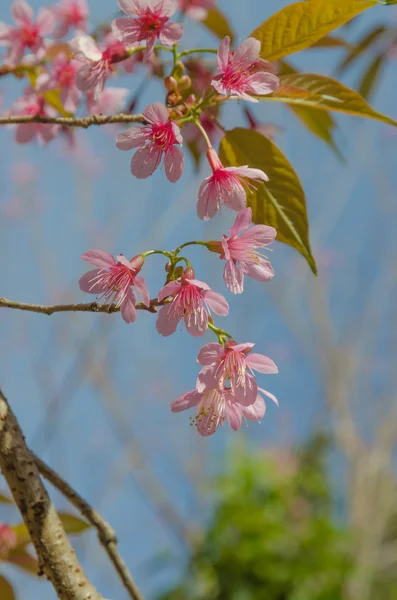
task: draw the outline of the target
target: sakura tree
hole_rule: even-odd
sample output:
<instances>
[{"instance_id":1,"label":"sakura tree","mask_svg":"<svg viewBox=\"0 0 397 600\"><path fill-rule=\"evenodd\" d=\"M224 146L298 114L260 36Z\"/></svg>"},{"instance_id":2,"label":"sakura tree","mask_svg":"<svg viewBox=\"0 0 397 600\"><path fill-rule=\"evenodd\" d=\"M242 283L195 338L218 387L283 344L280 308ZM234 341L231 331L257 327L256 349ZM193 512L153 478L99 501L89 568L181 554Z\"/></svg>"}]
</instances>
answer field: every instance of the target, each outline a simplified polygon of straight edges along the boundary
<instances>
[{"instance_id":1,"label":"sakura tree","mask_svg":"<svg viewBox=\"0 0 397 600\"><path fill-rule=\"evenodd\" d=\"M284 104L320 139L334 148L332 111L374 119L397 127L397 122L373 109L360 94L327 75L299 72L285 57L316 45L337 43L330 33L379 2L375 0L304 0L290 4L262 23L240 43L236 43L230 24L212 0L117 0L108 9L121 14L97 26L86 0L61 0L35 13L26 0L15 0L11 5L11 23L0 23L0 41L3 51L0 75L3 81L22 80L26 86L18 99L4 109L0 121L16 144L41 144L50 150L54 140L59 139L70 149L76 144L76 130L99 126L111 129L108 143L130 154L131 188L135 179L147 179L158 169L171 185L183 179L186 158L206 164L208 174L197 187L196 206L190 207L204 223L229 210L236 214L232 228L223 227L215 239L175 241L172 248L87 248L80 258L91 267L75 284L76 302L68 304L34 304L0 298L0 307L50 315L60 312L118 313L131 329L142 311L152 313L159 336L169 337L182 327L196 339L210 333L214 340L203 345L196 358L201 368L191 389L171 402L171 412L194 410L189 422L201 437L211 436L226 423L236 432L248 421L261 422L266 414L266 398L279 405L273 393L262 388L254 372L266 375L279 373L275 362L264 354L253 352L255 342L237 339L224 322L230 311L226 293L241 296L247 286L270 286L275 274L268 255L278 241L300 252L315 276L317 268L310 244L305 194L297 173L273 140L272 125L255 121L251 108L255 104L271 102ZM0 555L11 562L16 548L51 582L60 599L89 600L104 598L87 579L65 534L71 527L57 514L42 483L41 475L57 487L95 528L131 599L143 598L116 547L116 537L109 526L62 478L28 450L19 425L4 395L0 395L0 466L25 523L23 544L14 528L0 524ZM156 80L163 89L139 114L134 112L140 98L136 90L117 86L117 77L128 77L139 64L145 69L147 81ZM222 266L223 275L214 291L205 280L207 274L198 272L189 253L195 245ZM212 33L219 41L210 48L190 48L183 29L190 18ZM230 130L224 126L224 111L230 103L237 103L242 121ZM163 260L155 289L146 284L145 269L150 261ZM25 552L28 539L33 543L38 559ZM79 289L95 299L80 303ZM4 590L10 583L0 580Z\"/></svg>"}]
</instances>

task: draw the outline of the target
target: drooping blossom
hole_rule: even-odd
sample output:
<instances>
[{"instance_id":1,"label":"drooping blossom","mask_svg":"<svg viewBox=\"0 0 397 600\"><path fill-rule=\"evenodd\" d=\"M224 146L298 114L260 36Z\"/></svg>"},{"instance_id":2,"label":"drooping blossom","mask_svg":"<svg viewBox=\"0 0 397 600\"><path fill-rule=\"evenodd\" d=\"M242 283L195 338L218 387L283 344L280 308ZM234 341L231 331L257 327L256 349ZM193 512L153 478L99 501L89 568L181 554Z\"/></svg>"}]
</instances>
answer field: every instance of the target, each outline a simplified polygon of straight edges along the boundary
<instances>
[{"instance_id":1,"label":"drooping blossom","mask_svg":"<svg viewBox=\"0 0 397 600\"><path fill-rule=\"evenodd\" d=\"M182 152L176 145L182 145L183 140L179 127L169 117L169 113L165 106L160 103L152 103L143 112L143 116L149 124L143 127L132 127L117 136L116 140L118 149L125 151L138 148L131 161L131 171L134 176L140 179L149 177L158 167L164 158L165 173L170 182L175 182L181 177L184 164L184 157Z\"/></svg>"},{"instance_id":2,"label":"drooping blossom","mask_svg":"<svg viewBox=\"0 0 397 600\"><path fill-rule=\"evenodd\" d=\"M199 188L197 210L199 218L207 221L216 215L222 203L234 210L239 211L246 207L246 188L251 189L255 186L251 181L268 181L268 177L263 171L246 166L234 167L224 167L215 150L211 147L207 152L207 157L213 172L211 176L205 179Z\"/></svg>"},{"instance_id":3,"label":"drooping blossom","mask_svg":"<svg viewBox=\"0 0 397 600\"><path fill-rule=\"evenodd\" d=\"M84 35L75 38L69 42L71 48L75 57L81 64L76 76L76 84L79 89L85 93L92 92L95 98L103 89L107 78L114 70L113 63L125 60L127 51L126 47L119 43L106 46L102 51L91 36Z\"/></svg>"},{"instance_id":4,"label":"drooping blossom","mask_svg":"<svg viewBox=\"0 0 397 600\"><path fill-rule=\"evenodd\" d=\"M174 333L180 320L183 319L188 332L195 337L203 336L208 326L208 320L211 309L216 315L225 316L228 314L229 307L227 302L224 297L210 289L206 283L194 279L194 270L188 267L179 280L169 282L163 287L158 296L159 303L171 295L173 298L172 302L162 307L158 315L156 326L159 333L164 336L168 336Z\"/></svg>"},{"instance_id":5,"label":"drooping blossom","mask_svg":"<svg viewBox=\"0 0 397 600\"><path fill-rule=\"evenodd\" d=\"M242 293L244 288L244 274L259 281L267 281L274 277L274 272L270 263L258 250L266 247L273 241L277 233L273 227L262 225L255 225L250 227L252 216L252 208L246 208L241 210L237 216L234 224L230 230L230 236L224 235L222 241L209 242L208 247L211 251L219 253L221 259L226 260L224 271L224 280L229 290L236 295Z\"/></svg>"},{"instance_id":6,"label":"drooping blossom","mask_svg":"<svg viewBox=\"0 0 397 600\"><path fill-rule=\"evenodd\" d=\"M259 388L252 373L255 370L265 374L273 374L278 373L278 368L272 360L264 355L254 353L250 354L254 344L250 343L237 344L234 340L230 340L223 346L218 343L208 343L200 350L197 360L203 367L198 376L196 387L199 392L216 387L228 385L233 395L238 402L247 406L253 404L256 400ZM277 403L275 396L263 390L264 394Z\"/></svg>"},{"instance_id":7,"label":"drooping blossom","mask_svg":"<svg viewBox=\"0 0 397 600\"><path fill-rule=\"evenodd\" d=\"M177 413L193 407L197 407L196 417L190 418L191 425L195 425L200 435L206 437L215 433L217 429L223 425L226 419L232 429L236 431L239 430L242 424L243 418L254 421L256 420L260 421L264 416L266 408L264 400L258 392L256 402L248 406L240 404L229 390L221 388L214 388L200 392L193 390L184 394L172 402L171 407L172 412Z\"/></svg>"},{"instance_id":8,"label":"drooping blossom","mask_svg":"<svg viewBox=\"0 0 397 600\"><path fill-rule=\"evenodd\" d=\"M144 58L145 61L152 53L155 42L158 38L160 43L167 46L171 46L179 42L183 33L183 26L179 23L169 22L170 17L175 13L176 7L175 0L118 0L119 7L127 16L127 18L120 18L113 21L112 28L115 35L119 40L127 44L133 44L140 43L146 40L146 48Z\"/></svg>"},{"instance_id":9,"label":"drooping blossom","mask_svg":"<svg viewBox=\"0 0 397 600\"><path fill-rule=\"evenodd\" d=\"M15 26L8 25L0 21L0 45L7 45L7 52L4 63L10 66L15 66L20 63L24 55L26 49L30 50L34 55L38 56L44 53L45 44L44 37L52 32L55 24L55 20L52 11L47 8L41 8L38 13L36 21L34 21L33 11L30 5L24 0L15 0L11 7L12 16L15 22Z\"/></svg>"},{"instance_id":10,"label":"drooping blossom","mask_svg":"<svg viewBox=\"0 0 397 600\"><path fill-rule=\"evenodd\" d=\"M254 38L248 38L234 51L230 51L230 39L227 35L222 41L219 48L217 56L217 68L220 74L215 76L211 83L214 88L219 94L227 96L232 95L236 95L243 99L254 102L258 101L253 95L266 95L272 93L279 85L279 79L275 73L273 66L268 62L259 57L260 47L260 41Z\"/></svg>"},{"instance_id":11,"label":"drooping blossom","mask_svg":"<svg viewBox=\"0 0 397 600\"><path fill-rule=\"evenodd\" d=\"M126 88L106 87L97 97L95 100L91 93L87 93L87 105L89 114L106 114L111 115L119 113L125 106L126 101L130 92L131 91Z\"/></svg>"},{"instance_id":12,"label":"drooping blossom","mask_svg":"<svg viewBox=\"0 0 397 600\"><path fill-rule=\"evenodd\" d=\"M5 560L8 556L10 551L16 546L17 542L17 536L15 532L9 526L5 524L0 522L0 560Z\"/></svg>"},{"instance_id":13,"label":"drooping blossom","mask_svg":"<svg viewBox=\"0 0 397 600\"><path fill-rule=\"evenodd\" d=\"M138 275L144 263L144 258L140 254L129 261L124 255L119 255L116 259L109 253L97 250L90 250L82 255L82 259L97 268L88 272L79 279L79 286L82 291L95 294L106 303L114 303L120 310L123 319L127 324L136 321L136 297L133 286L139 291L146 306L150 307L150 297L144 279Z\"/></svg>"},{"instance_id":14,"label":"drooping blossom","mask_svg":"<svg viewBox=\"0 0 397 600\"><path fill-rule=\"evenodd\" d=\"M180 11L181 11L188 17L195 20L202 20L206 18L209 10L215 6L215 0L178 0L178 6Z\"/></svg>"},{"instance_id":15,"label":"drooping blossom","mask_svg":"<svg viewBox=\"0 0 397 600\"><path fill-rule=\"evenodd\" d=\"M78 71L79 65L78 61L69 59L64 53L58 53L51 64L51 71L40 74L36 82L35 91L40 93L46 91L56 89L60 89L60 99L65 110L70 113L75 113L79 105L82 95L81 91L77 88L76 81L76 76Z\"/></svg>"},{"instance_id":16,"label":"drooping blossom","mask_svg":"<svg viewBox=\"0 0 397 600\"><path fill-rule=\"evenodd\" d=\"M78 34L85 34L88 28L88 23L89 9L86 0L60 0L58 4L52 9L56 18L57 26L53 36L55 38L61 38L65 36L74 28Z\"/></svg>"},{"instance_id":17,"label":"drooping blossom","mask_svg":"<svg viewBox=\"0 0 397 600\"><path fill-rule=\"evenodd\" d=\"M15 125L15 136L16 142L22 144L30 142L35 139L42 144L46 144L55 138L60 129L59 125L54 124L32 123L23 123ZM31 88L27 88L23 96L14 102L12 109L12 114L17 115L35 116L39 115L49 117L57 117L57 111L49 105L47 105L44 98L34 94Z\"/></svg>"}]
</instances>

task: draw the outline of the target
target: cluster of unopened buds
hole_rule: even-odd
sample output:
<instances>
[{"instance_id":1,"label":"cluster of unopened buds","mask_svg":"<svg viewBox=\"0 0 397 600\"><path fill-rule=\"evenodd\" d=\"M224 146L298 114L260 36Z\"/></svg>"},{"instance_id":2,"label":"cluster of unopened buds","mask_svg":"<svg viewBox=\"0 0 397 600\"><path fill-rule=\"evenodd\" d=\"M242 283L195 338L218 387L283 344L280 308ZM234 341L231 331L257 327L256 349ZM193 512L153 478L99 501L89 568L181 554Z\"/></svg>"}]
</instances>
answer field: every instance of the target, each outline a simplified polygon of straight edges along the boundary
<instances>
[{"instance_id":1,"label":"cluster of unopened buds","mask_svg":"<svg viewBox=\"0 0 397 600\"><path fill-rule=\"evenodd\" d=\"M272 93L280 83L272 65L259 57L260 42L253 38L246 39L233 51L230 47L230 38L226 36L215 50L216 62L211 68L199 60L192 60L191 55L213 51L209 49L179 50L185 18L203 19L216 0L117 0L123 15L91 35L87 34L89 12L85 0L61 0L53 7L40 10L36 18L26 0L16 0L11 7L15 25L0 24L0 43L7 48L3 67L21 75L27 70L35 75L30 77L31 84L11 108L9 114L36 117L74 116L84 101L89 115L104 113L113 114L120 111L128 93L127 89L105 86L121 70L132 73L138 62L146 65L152 75L164 77L166 103L155 102L144 109L139 123L117 135L116 145L122 151L136 150L131 159L131 173L138 178L148 178L162 164L168 180L173 183L181 178L184 166L183 138L191 140L193 131L204 147L211 173L199 186L196 210L200 219L211 220L223 205L238 212L234 225L219 241L194 241L183 244L174 251L150 250L129 259L122 255L116 257L99 250L88 251L81 257L95 268L80 278L80 288L119 308L125 323L133 323L136 318L136 290L147 308L157 313L157 330L163 337L173 334L181 320L191 335L202 336L209 327L217 337L219 343L207 344L200 351L198 361L202 366L195 389L174 401L171 408L175 412L196 406L197 414L193 421L201 435L210 435L227 419L232 429L239 429L243 419L260 420L265 412L264 395L276 401L272 395L257 386L252 370L267 374L278 372L272 359L251 352L253 343L236 343L230 334L215 326L212 314L227 316L229 309L226 299L197 278L190 262L181 252L187 246L198 244L219 255L224 264L224 282L232 294L243 293L245 275L263 283L271 279L274 273L269 261L261 252L276 236L276 229L263 225L252 225L252 211L247 205L247 192L267 181L268 177L263 171L245 166L224 166L211 142L223 128L219 120L219 111L224 100L233 99L257 102L257 97ZM16 142L25 143L37 139L42 143L47 143L66 130L61 124L44 122L37 120L16 125ZM154 253L167 257L167 281L152 301L141 273L145 260ZM173 58L171 72L165 76L159 56L162 52L170 52ZM75 36L67 42L63 39L70 34ZM69 139L75 130L67 128Z\"/></svg>"}]
</instances>

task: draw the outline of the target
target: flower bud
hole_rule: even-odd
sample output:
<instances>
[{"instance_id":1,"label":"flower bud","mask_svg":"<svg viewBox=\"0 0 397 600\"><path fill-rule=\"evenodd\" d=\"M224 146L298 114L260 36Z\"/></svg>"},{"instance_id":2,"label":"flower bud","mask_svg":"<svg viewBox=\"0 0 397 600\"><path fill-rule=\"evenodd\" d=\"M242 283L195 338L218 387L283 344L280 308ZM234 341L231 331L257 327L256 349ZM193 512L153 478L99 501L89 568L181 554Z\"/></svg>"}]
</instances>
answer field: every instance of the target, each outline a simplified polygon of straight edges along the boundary
<instances>
[{"instance_id":1,"label":"flower bud","mask_svg":"<svg viewBox=\"0 0 397 600\"><path fill-rule=\"evenodd\" d=\"M190 88L192 84L192 80L191 79L188 75L185 75L181 77L179 81L179 89L183 90L188 89Z\"/></svg>"},{"instance_id":2,"label":"flower bud","mask_svg":"<svg viewBox=\"0 0 397 600\"><path fill-rule=\"evenodd\" d=\"M166 263L165 268L165 270L168 274L172 269L172 264L170 261Z\"/></svg>"},{"instance_id":3,"label":"flower bud","mask_svg":"<svg viewBox=\"0 0 397 600\"><path fill-rule=\"evenodd\" d=\"M185 65L180 61L178 61L175 65L172 71L172 75L175 79L179 80L183 75L185 70Z\"/></svg>"},{"instance_id":4,"label":"flower bud","mask_svg":"<svg viewBox=\"0 0 397 600\"><path fill-rule=\"evenodd\" d=\"M167 76L164 80L164 84L166 89L171 92L172 91L176 91L178 88L178 84L175 78L171 76Z\"/></svg>"},{"instance_id":5,"label":"flower bud","mask_svg":"<svg viewBox=\"0 0 397 600\"><path fill-rule=\"evenodd\" d=\"M195 278L195 274L193 268L189 267L184 271L183 276L184 278L189 280Z\"/></svg>"}]
</instances>

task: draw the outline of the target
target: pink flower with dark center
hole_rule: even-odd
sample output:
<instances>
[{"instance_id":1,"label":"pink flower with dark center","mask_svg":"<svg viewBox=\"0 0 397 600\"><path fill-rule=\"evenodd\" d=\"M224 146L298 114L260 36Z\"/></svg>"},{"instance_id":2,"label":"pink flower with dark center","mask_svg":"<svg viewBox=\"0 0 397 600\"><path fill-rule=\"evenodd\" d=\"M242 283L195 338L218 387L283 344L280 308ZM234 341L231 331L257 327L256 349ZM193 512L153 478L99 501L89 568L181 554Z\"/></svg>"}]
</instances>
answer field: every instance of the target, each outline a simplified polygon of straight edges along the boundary
<instances>
[{"instance_id":1,"label":"pink flower with dark center","mask_svg":"<svg viewBox=\"0 0 397 600\"><path fill-rule=\"evenodd\" d=\"M209 10L215 6L215 0L178 0L179 10L181 11L188 17L195 20L202 20L206 18Z\"/></svg>"},{"instance_id":2,"label":"pink flower with dark center","mask_svg":"<svg viewBox=\"0 0 397 600\"><path fill-rule=\"evenodd\" d=\"M223 235L222 241L212 241L208 243L208 248L212 251L220 254L220 258L226 260L224 271L224 280L229 290L236 295L244 291L244 274L259 281L267 281L273 278L274 272L269 261L258 250L267 246L275 239L277 232L273 227L262 225L255 225L251 227L252 213L251 208L245 208L238 213L234 224L230 230L230 237Z\"/></svg>"},{"instance_id":3,"label":"pink flower with dark center","mask_svg":"<svg viewBox=\"0 0 397 600\"><path fill-rule=\"evenodd\" d=\"M54 139L58 133L60 129L59 125L52 124L32 123L24 123L16 125L15 136L16 142L22 144L30 142L37 138L39 143L44 145ZM46 104L45 99L34 94L32 88L27 88L24 95L13 104L12 110L12 114L19 115L57 117L57 111L52 107Z\"/></svg>"},{"instance_id":4,"label":"pink flower with dark center","mask_svg":"<svg viewBox=\"0 0 397 600\"><path fill-rule=\"evenodd\" d=\"M20 63L27 48L34 54L37 55L44 50L44 37L52 32L55 24L55 20L53 14L50 9L45 8L41 8L38 13L36 21L33 20L33 11L30 5L24 0L16 0L12 5L11 10L16 26L10 26L0 21L0 45L4 45L8 47L7 54L5 58L4 63L10 66L15 66Z\"/></svg>"},{"instance_id":5,"label":"pink flower with dark center","mask_svg":"<svg viewBox=\"0 0 397 600\"><path fill-rule=\"evenodd\" d=\"M143 112L143 116L149 124L143 127L132 127L117 136L116 140L118 149L125 151L138 148L131 161L131 171L134 176L140 179L149 177L158 167L163 159L167 178L171 182L176 182L182 175L184 163L184 157L182 152L176 145L182 145L183 139L179 127L169 117L169 113L165 106L160 103L155 103L148 106Z\"/></svg>"},{"instance_id":6,"label":"pink flower with dark center","mask_svg":"<svg viewBox=\"0 0 397 600\"><path fill-rule=\"evenodd\" d=\"M175 0L117 0L121 10L126 14L128 18L120 18L113 21L112 26L113 31L117 39L127 44L136 44L146 40L146 48L144 60L148 59L152 52L156 40L159 39L160 43L167 46L171 46L179 42L183 33L183 26L179 23L170 23L169 18L174 14L176 9Z\"/></svg>"},{"instance_id":7,"label":"pink flower with dark center","mask_svg":"<svg viewBox=\"0 0 397 600\"><path fill-rule=\"evenodd\" d=\"M135 287L141 295L145 306L150 307L150 297L144 279L138 275L144 263L144 258L140 254L129 261L122 255L117 256L117 260L109 253L97 250L90 250L82 255L82 259L97 268L88 272L80 278L79 283L80 289L85 292L97 294L99 300L103 299L105 303L114 303L120 310L123 319L127 324L136 321L136 295L131 287Z\"/></svg>"},{"instance_id":8,"label":"pink flower with dark center","mask_svg":"<svg viewBox=\"0 0 397 600\"><path fill-rule=\"evenodd\" d=\"M75 57L81 64L76 76L76 84L78 88L85 93L92 92L95 97L103 90L106 80L110 73L114 71L113 64L127 59L127 48L122 44L118 42L109 45L102 51L91 37L84 35L75 38L69 42L71 48Z\"/></svg>"},{"instance_id":9,"label":"pink flower with dark center","mask_svg":"<svg viewBox=\"0 0 397 600\"><path fill-rule=\"evenodd\" d=\"M259 392L265 393L274 399L273 397L263 390L259 390L253 403L248 405L240 403L235 397L230 389L226 389L221 386L206 389L201 392L194 390L184 394L171 403L171 408L172 412L177 413L193 407L197 407L196 417L190 418L191 424L196 426L200 435L206 437L215 433L218 428L222 426L226 419L233 431L238 431L241 427L244 418L253 421L259 421L264 417L266 410L266 406L264 400Z\"/></svg>"},{"instance_id":10,"label":"pink flower with dark center","mask_svg":"<svg viewBox=\"0 0 397 600\"><path fill-rule=\"evenodd\" d=\"M10 551L16 546L17 542L17 536L15 532L9 526L5 524L0 522L0 560L5 560L8 556Z\"/></svg>"},{"instance_id":11,"label":"pink flower with dark center","mask_svg":"<svg viewBox=\"0 0 397 600\"><path fill-rule=\"evenodd\" d=\"M279 85L279 80L272 65L259 57L260 47L260 41L254 38L249 38L242 43L235 51L230 51L230 39L227 35L222 41L219 48L217 56L217 68L220 74L214 77L211 83L214 88L219 94L227 96L232 95L236 95L246 100L254 102L259 101L252 95L266 95L272 93Z\"/></svg>"},{"instance_id":12,"label":"pink flower with dark center","mask_svg":"<svg viewBox=\"0 0 397 600\"><path fill-rule=\"evenodd\" d=\"M89 9L86 0L61 0L53 9L57 22L57 27L53 36L56 38L60 38L66 36L72 28L76 29L78 34L86 33L88 26Z\"/></svg>"},{"instance_id":13,"label":"pink flower with dark center","mask_svg":"<svg viewBox=\"0 0 397 600\"><path fill-rule=\"evenodd\" d=\"M235 340L230 340L223 346L218 343L208 343L200 351L197 360L203 367L198 376L196 387L199 392L228 384L233 395L238 402L246 406L253 404L256 400L259 389L252 373L254 369L265 374L271 374L278 373L278 368L272 360L264 355L254 353L250 354L254 344L250 343L236 344ZM266 391L261 391L277 404L275 397Z\"/></svg>"},{"instance_id":14,"label":"pink flower with dark center","mask_svg":"<svg viewBox=\"0 0 397 600\"><path fill-rule=\"evenodd\" d=\"M208 220L215 216L219 209L222 203L234 210L239 211L246 207L246 188L251 189L255 187L252 181L268 181L268 177L263 171L246 166L234 167L224 167L214 149L210 148L207 152L207 157L213 172L211 176L205 179L199 188L197 210L199 218Z\"/></svg>"},{"instance_id":15,"label":"pink flower with dark center","mask_svg":"<svg viewBox=\"0 0 397 600\"><path fill-rule=\"evenodd\" d=\"M39 75L36 82L35 91L40 92L56 89L60 89L60 99L65 110L70 113L75 113L79 105L82 95L81 91L76 87L76 77L79 65L78 61L71 60L63 53L59 53L54 59L51 66L51 71Z\"/></svg>"},{"instance_id":16,"label":"pink flower with dark center","mask_svg":"<svg viewBox=\"0 0 397 600\"><path fill-rule=\"evenodd\" d=\"M229 308L227 301L219 294L211 290L206 283L194 279L194 270L189 267L178 281L172 281L168 283L163 287L158 296L159 303L171 295L173 298L172 302L161 308L157 320L156 326L159 333L164 336L168 336L174 333L180 320L183 318L188 332L195 337L203 336L208 326L208 319L211 309L216 315L227 316Z\"/></svg>"}]
</instances>

